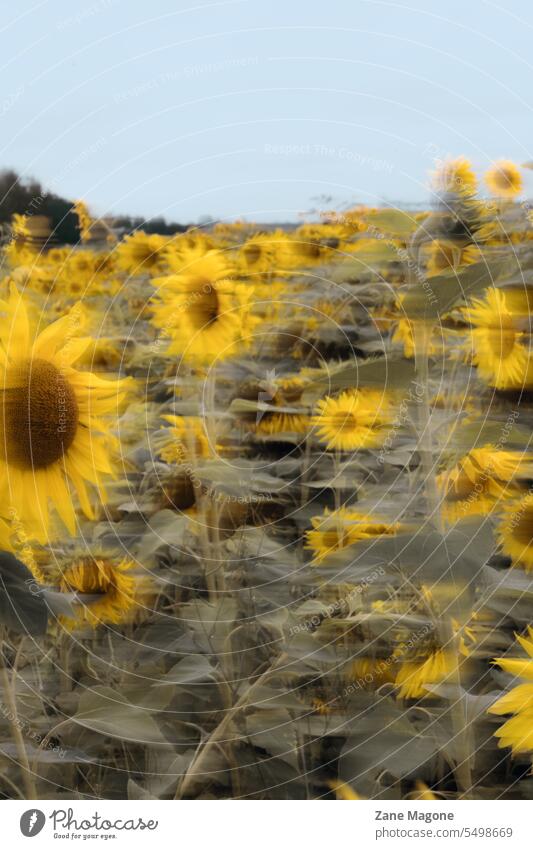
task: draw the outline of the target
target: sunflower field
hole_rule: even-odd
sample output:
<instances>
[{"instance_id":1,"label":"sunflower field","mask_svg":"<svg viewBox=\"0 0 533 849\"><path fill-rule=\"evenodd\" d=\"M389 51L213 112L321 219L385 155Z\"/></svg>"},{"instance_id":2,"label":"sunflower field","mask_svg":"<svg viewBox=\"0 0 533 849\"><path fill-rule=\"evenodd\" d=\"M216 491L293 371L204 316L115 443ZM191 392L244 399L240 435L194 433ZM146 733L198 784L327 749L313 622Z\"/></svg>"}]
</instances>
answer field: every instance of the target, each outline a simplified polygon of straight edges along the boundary
<instances>
[{"instance_id":1,"label":"sunflower field","mask_svg":"<svg viewBox=\"0 0 533 849\"><path fill-rule=\"evenodd\" d=\"M525 172L509 160L498 161L480 182L466 158L439 161L432 176L434 197L427 210L359 206L327 211L285 230L234 220L168 237L137 231L124 237L79 201L75 206L82 241L72 248L43 237L37 215L16 215L2 237L0 288L0 371L2 386L0 457L0 792L5 799L531 799L533 792L533 456L530 447L533 418L533 216L522 196Z\"/></svg>"}]
</instances>

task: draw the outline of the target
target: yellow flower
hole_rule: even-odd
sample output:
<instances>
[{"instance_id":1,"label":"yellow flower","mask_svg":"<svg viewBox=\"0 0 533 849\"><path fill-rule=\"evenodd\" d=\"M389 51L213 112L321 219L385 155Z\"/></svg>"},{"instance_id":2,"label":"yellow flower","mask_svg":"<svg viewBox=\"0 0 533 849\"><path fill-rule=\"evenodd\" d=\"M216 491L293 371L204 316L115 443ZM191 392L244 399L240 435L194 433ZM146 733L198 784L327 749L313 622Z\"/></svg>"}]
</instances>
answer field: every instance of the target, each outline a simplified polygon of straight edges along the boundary
<instances>
[{"instance_id":1,"label":"yellow flower","mask_svg":"<svg viewBox=\"0 0 533 849\"><path fill-rule=\"evenodd\" d=\"M174 426L169 429L171 438L166 443L160 451L161 458L168 463L182 463L188 458L206 458L212 455L212 450L203 420L199 417L187 416L165 415L161 417Z\"/></svg>"},{"instance_id":2,"label":"yellow flower","mask_svg":"<svg viewBox=\"0 0 533 849\"><path fill-rule=\"evenodd\" d=\"M28 536L44 543L50 535L49 499L71 534L76 531L76 517L71 493L67 484L71 483L86 516L93 517L86 486L89 482L96 488L100 500L106 500L102 478L113 473L109 451L114 445L104 418L117 411L117 405L124 399L129 380L104 380L92 373L77 371L73 365L81 356L92 340L77 338L79 314L75 309L43 330L39 335L31 332L25 302L13 286L8 301L0 302L0 309L6 314L0 321L0 375L2 382L2 413L0 459L0 497L4 510L9 510L25 525Z\"/></svg>"},{"instance_id":3,"label":"yellow flower","mask_svg":"<svg viewBox=\"0 0 533 849\"><path fill-rule=\"evenodd\" d=\"M191 230L173 237L167 241L163 253L164 262L166 263L171 271L179 273L186 269L190 264L198 259L209 251L215 249L215 243L210 235L201 230L195 229Z\"/></svg>"},{"instance_id":4,"label":"yellow flower","mask_svg":"<svg viewBox=\"0 0 533 849\"><path fill-rule=\"evenodd\" d=\"M92 600L76 605L76 620L71 624L88 624L93 627L105 623L117 624L128 619L137 604L138 582L134 574L135 563L125 557L122 561L92 557L84 557L68 565L61 573L60 588L62 592L87 594L93 596L97 596L97 600Z\"/></svg>"},{"instance_id":5,"label":"yellow flower","mask_svg":"<svg viewBox=\"0 0 533 849\"><path fill-rule=\"evenodd\" d=\"M415 791L409 794L409 798L420 801L437 801L438 798L423 781L417 780L415 786Z\"/></svg>"},{"instance_id":6,"label":"yellow flower","mask_svg":"<svg viewBox=\"0 0 533 849\"><path fill-rule=\"evenodd\" d=\"M398 697L404 699L414 699L431 697L431 693L427 690L427 686L440 683L445 680L453 669L455 661L452 655L441 648L433 648L423 659L409 660L402 662L397 674L395 684L398 689Z\"/></svg>"},{"instance_id":7,"label":"yellow flower","mask_svg":"<svg viewBox=\"0 0 533 849\"><path fill-rule=\"evenodd\" d=\"M505 198L511 198L518 194L522 191L523 185L522 176L518 167L511 161L502 159L496 162L485 174L485 181L491 193L495 196Z\"/></svg>"},{"instance_id":8,"label":"yellow flower","mask_svg":"<svg viewBox=\"0 0 533 849\"><path fill-rule=\"evenodd\" d=\"M285 261L286 267L300 267L313 266L325 262L332 257L334 249L338 247L338 238L328 239L320 225L303 225L293 233L287 245Z\"/></svg>"},{"instance_id":9,"label":"yellow flower","mask_svg":"<svg viewBox=\"0 0 533 849\"><path fill-rule=\"evenodd\" d=\"M348 784L337 779L328 781L329 788L336 793L337 800L360 800L363 798Z\"/></svg>"},{"instance_id":10,"label":"yellow flower","mask_svg":"<svg viewBox=\"0 0 533 849\"><path fill-rule=\"evenodd\" d=\"M472 195L477 190L477 181L471 165L470 161L464 157L460 157L453 159L449 159L442 161L433 176L433 182L436 189L442 192L463 195Z\"/></svg>"},{"instance_id":11,"label":"yellow flower","mask_svg":"<svg viewBox=\"0 0 533 849\"><path fill-rule=\"evenodd\" d=\"M166 477L161 487L162 501L162 508L171 509L181 514L192 516L196 514L197 510L198 498L201 493L201 483L192 473L188 468L179 467Z\"/></svg>"},{"instance_id":12,"label":"yellow flower","mask_svg":"<svg viewBox=\"0 0 533 849\"><path fill-rule=\"evenodd\" d=\"M74 211L78 217L81 239L83 242L88 241L91 237L91 228L93 221L88 211L86 204L83 201L79 200L74 203Z\"/></svg>"},{"instance_id":13,"label":"yellow flower","mask_svg":"<svg viewBox=\"0 0 533 849\"><path fill-rule=\"evenodd\" d=\"M470 332L470 338L473 351L473 361L481 378L497 389L509 389L522 387L527 373L528 358L526 349L522 344L523 334L517 330L513 316L507 307L505 294L500 290L493 287L487 290L484 299L472 298L471 306L466 308L466 315L473 326Z\"/></svg>"},{"instance_id":14,"label":"yellow flower","mask_svg":"<svg viewBox=\"0 0 533 849\"><path fill-rule=\"evenodd\" d=\"M507 714L514 714L494 733L499 740L499 748L511 746L513 755L532 752L533 748L533 629L528 627L528 638L517 635L517 639L521 647L525 650L527 657L523 658L500 658L493 661L504 671L515 677L521 678L524 682L515 687L501 697L488 709L488 713L499 716Z\"/></svg>"},{"instance_id":15,"label":"yellow flower","mask_svg":"<svg viewBox=\"0 0 533 849\"><path fill-rule=\"evenodd\" d=\"M277 231L273 233L258 233L252 236L241 246L238 256L238 267L243 274L251 275L274 271L279 263L280 254L286 249L287 237L283 232Z\"/></svg>"},{"instance_id":16,"label":"yellow flower","mask_svg":"<svg viewBox=\"0 0 533 849\"><path fill-rule=\"evenodd\" d=\"M251 291L246 285L237 283L231 279L231 268L221 251L209 251L180 274L157 279L154 283L158 288L153 308L155 325L160 328L170 340L168 353L181 355L186 359L196 363L209 363L216 359L222 359L235 354L236 343L247 344L248 338L246 322Z\"/></svg>"},{"instance_id":17,"label":"yellow flower","mask_svg":"<svg viewBox=\"0 0 533 849\"><path fill-rule=\"evenodd\" d=\"M529 492L519 501L505 506L505 515L498 528L498 539L503 553L512 559L514 565L522 566L528 572L533 571L533 493Z\"/></svg>"},{"instance_id":18,"label":"yellow flower","mask_svg":"<svg viewBox=\"0 0 533 849\"><path fill-rule=\"evenodd\" d=\"M453 468L438 475L437 483L444 496L443 513L450 522L471 515L486 515L500 502L510 495L514 495L521 489L516 479L524 468L527 462L531 462L529 458L519 452L497 450L490 444L481 448L472 450Z\"/></svg>"},{"instance_id":19,"label":"yellow flower","mask_svg":"<svg viewBox=\"0 0 533 849\"><path fill-rule=\"evenodd\" d=\"M335 449L346 451L375 447L380 445L386 436L385 426L391 423L391 404L382 391L364 388L357 390L348 390L335 397L328 397L318 402L318 414L312 418L312 425L317 428L317 433L320 440L326 442L328 450Z\"/></svg>"},{"instance_id":20,"label":"yellow flower","mask_svg":"<svg viewBox=\"0 0 533 849\"><path fill-rule=\"evenodd\" d=\"M259 434L271 435L293 433L306 433L309 428L311 419L306 409L300 406L301 397L307 384L304 378L297 376L278 377L274 375L250 387L246 386L241 389L241 397L259 404L258 409L249 415L244 414L243 420L251 430Z\"/></svg>"},{"instance_id":21,"label":"yellow flower","mask_svg":"<svg viewBox=\"0 0 533 849\"><path fill-rule=\"evenodd\" d=\"M311 521L313 529L306 532L306 540L305 547L314 551L313 563L318 563L324 560L328 555L352 545L359 541L385 535L392 535L398 532L400 527L399 523L387 523L371 516L345 507L332 511L326 508L322 516L313 517Z\"/></svg>"},{"instance_id":22,"label":"yellow flower","mask_svg":"<svg viewBox=\"0 0 533 849\"><path fill-rule=\"evenodd\" d=\"M160 271L163 259L163 253L168 241L166 237L158 235L148 235L141 230L127 237L117 248L118 265L132 276L146 273L154 274Z\"/></svg>"}]
</instances>

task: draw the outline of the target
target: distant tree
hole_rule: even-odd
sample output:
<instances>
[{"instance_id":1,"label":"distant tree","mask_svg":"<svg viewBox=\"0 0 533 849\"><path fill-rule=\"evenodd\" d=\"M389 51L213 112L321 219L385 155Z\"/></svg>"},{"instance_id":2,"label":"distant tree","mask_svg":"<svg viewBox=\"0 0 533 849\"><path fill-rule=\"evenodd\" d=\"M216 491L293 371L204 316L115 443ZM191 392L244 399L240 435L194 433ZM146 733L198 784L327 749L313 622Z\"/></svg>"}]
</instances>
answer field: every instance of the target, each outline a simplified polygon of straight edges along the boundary
<instances>
[{"instance_id":1,"label":"distant tree","mask_svg":"<svg viewBox=\"0 0 533 849\"><path fill-rule=\"evenodd\" d=\"M76 244L81 239L77 216L72 208L73 202L45 190L40 182L32 178L23 178L12 169L0 170L0 224L10 222L14 213L25 215L43 215L49 217L52 231L51 240L65 244ZM191 226L168 221L162 216L147 220L139 216L116 216L113 221L114 227L126 234L141 230L149 234L171 235L184 232Z\"/></svg>"},{"instance_id":2,"label":"distant tree","mask_svg":"<svg viewBox=\"0 0 533 849\"><path fill-rule=\"evenodd\" d=\"M14 213L30 216L35 215L43 215L49 217L52 233L51 238L56 242L68 244L78 243L80 236L77 217L72 208L72 202L55 194L46 192L41 183L33 178L22 179L13 169L7 169L0 172L0 223L9 223Z\"/></svg>"}]
</instances>

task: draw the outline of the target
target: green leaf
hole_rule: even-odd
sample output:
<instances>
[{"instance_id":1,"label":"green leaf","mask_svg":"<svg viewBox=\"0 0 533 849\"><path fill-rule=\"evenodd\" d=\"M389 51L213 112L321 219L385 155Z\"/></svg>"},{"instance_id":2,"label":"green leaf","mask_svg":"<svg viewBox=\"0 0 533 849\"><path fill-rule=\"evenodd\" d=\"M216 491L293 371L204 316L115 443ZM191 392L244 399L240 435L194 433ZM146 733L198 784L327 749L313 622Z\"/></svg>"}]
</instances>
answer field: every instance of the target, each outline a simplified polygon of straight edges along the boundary
<instances>
[{"instance_id":1,"label":"green leaf","mask_svg":"<svg viewBox=\"0 0 533 849\"><path fill-rule=\"evenodd\" d=\"M6 625L8 629L20 634L35 636L43 635L46 631L48 619L48 608L40 587L27 567L11 553L3 551L0 555L0 622Z\"/></svg>"},{"instance_id":2,"label":"green leaf","mask_svg":"<svg viewBox=\"0 0 533 849\"><path fill-rule=\"evenodd\" d=\"M375 228L381 233L391 236L405 238L412 234L419 227L419 222L415 220L414 216L405 211L394 209L384 209L364 215L365 220L370 226L370 232L373 233L373 228Z\"/></svg>"},{"instance_id":3,"label":"green leaf","mask_svg":"<svg viewBox=\"0 0 533 849\"><path fill-rule=\"evenodd\" d=\"M149 710L144 709L127 701L123 695L106 686L98 686L84 692L80 698L77 713L70 718L75 723L97 733L108 736L142 744L168 744Z\"/></svg>"}]
</instances>

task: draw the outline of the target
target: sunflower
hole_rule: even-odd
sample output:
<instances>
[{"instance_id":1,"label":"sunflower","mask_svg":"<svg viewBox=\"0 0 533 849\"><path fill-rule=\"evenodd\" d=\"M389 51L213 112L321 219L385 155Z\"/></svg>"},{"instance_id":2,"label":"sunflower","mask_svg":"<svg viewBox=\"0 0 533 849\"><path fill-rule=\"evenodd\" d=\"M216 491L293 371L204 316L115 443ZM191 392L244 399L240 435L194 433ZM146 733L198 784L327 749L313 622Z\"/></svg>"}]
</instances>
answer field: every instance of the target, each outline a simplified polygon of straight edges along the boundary
<instances>
[{"instance_id":1,"label":"sunflower","mask_svg":"<svg viewBox=\"0 0 533 849\"><path fill-rule=\"evenodd\" d=\"M496 162L485 174L485 181L490 191L494 196L504 198L511 198L518 194L522 191L523 185L522 176L518 167L511 161L502 159Z\"/></svg>"},{"instance_id":2,"label":"sunflower","mask_svg":"<svg viewBox=\"0 0 533 849\"><path fill-rule=\"evenodd\" d=\"M533 492L528 492L520 501L504 506L505 515L498 528L498 541L504 554L512 559L514 565L522 566L527 572L533 571Z\"/></svg>"},{"instance_id":3,"label":"sunflower","mask_svg":"<svg viewBox=\"0 0 533 849\"><path fill-rule=\"evenodd\" d=\"M242 342L247 330L246 322L251 291L247 286L234 282L231 278L231 268L221 252L210 251L181 273L153 281L159 290L153 304L154 322L170 339L168 353L181 355L192 362L206 364L234 353L236 341Z\"/></svg>"},{"instance_id":4,"label":"sunflower","mask_svg":"<svg viewBox=\"0 0 533 849\"><path fill-rule=\"evenodd\" d=\"M333 249L338 248L338 239L328 239L320 225L304 225L295 230L287 244L286 255L284 260L286 267L313 266L327 261L332 255Z\"/></svg>"},{"instance_id":5,"label":"sunflower","mask_svg":"<svg viewBox=\"0 0 533 849\"><path fill-rule=\"evenodd\" d=\"M359 541L385 535L394 535L400 528L399 523L389 523L376 519L369 515L344 507L331 511L327 507L323 515L311 518L312 530L306 531L306 540L305 547L314 552L313 563L320 563L329 555L352 545Z\"/></svg>"},{"instance_id":6,"label":"sunflower","mask_svg":"<svg viewBox=\"0 0 533 849\"><path fill-rule=\"evenodd\" d=\"M511 747L513 756L533 752L533 629L529 627L527 636L516 635L517 641L526 653L527 657L517 658L498 658L494 662L505 672L524 681L503 695L487 709L489 714L500 716L507 714L514 714L494 733L499 740L499 748Z\"/></svg>"},{"instance_id":7,"label":"sunflower","mask_svg":"<svg viewBox=\"0 0 533 849\"><path fill-rule=\"evenodd\" d=\"M497 389L509 389L522 387L527 373L528 357L526 349L522 344L523 334L516 329L514 317L507 307L505 294L499 289L492 287L487 290L484 299L474 298L465 311L472 326L470 337L473 350L473 361L481 378Z\"/></svg>"},{"instance_id":8,"label":"sunflower","mask_svg":"<svg viewBox=\"0 0 533 849\"><path fill-rule=\"evenodd\" d=\"M360 686L367 688L377 689L385 683L390 683L395 679L392 671L393 657L378 658L376 657L357 657L350 666L349 675L349 681L356 682Z\"/></svg>"},{"instance_id":9,"label":"sunflower","mask_svg":"<svg viewBox=\"0 0 533 849\"><path fill-rule=\"evenodd\" d=\"M477 180L472 168L470 161L464 157L459 157L454 159L447 159L440 163L433 175L433 184L437 190L446 193L461 195L470 195L474 194L477 188Z\"/></svg>"},{"instance_id":10,"label":"sunflower","mask_svg":"<svg viewBox=\"0 0 533 849\"><path fill-rule=\"evenodd\" d=\"M173 510L180 514L184 514L189 516L193 516L197 513L198 499L202 491L201 483L194 475L188 467L181 466L171 471L166 477L161 487L162 501L161 507Z\"/></svg>"},{"instance_id":11,"label":"sunflower","mask_svg":"<svg viewBox=\"0 0 533 849\"><path fill-rule=\"evenodd\" d=\"M135 563L126 558L118 560L88 556L77 560L68 565L62 570L59 589L63 592L84 594L97 597L85 603L80 598L81 606L76 605L76 617L72 625L88 624L95 628L98 624L110 623L117 624L125 621L130 617L138 602L139 583L134 574Z\"/></svg>"},{"instance_id":12,"label":"sunflower","mask_svg":"<svg viewBox=\"0 0 533 849\"><path fill-rule=\"evenodd\" d=\"M443 472L437 476L437 483L444 497L443 512L448 521L455 521L468 515L486 515L500 502L510 495L515 495L520 489L520 485L516 480L521 472L525 476L524 468L529 459L519 452L498 450L490 444L481 448L472 450L465 456L450 470Z\"/></svg>"},{"instance_id":13,"label":"sunflower","mask_svg":"<svg viewBox=\"0 0 533 849\"><path fill-rule=\"evenodd\" d=\"M168 463L182 463L188 458L208 458L212 454L210 443L203 420L199 417L190 416L186 417L173 415L165 415L161 417L171 424L171 428L166 430L170 432L170 439L167 439L160 452L161 458Z\"/></svg>"},{"instance_id":14,"label":"sunflower","mask_svg":"<svg viewBox=\"0 0 533 849\"><path fill-rule=\"evenodd\" d=\"M141 231L137 231L122 241L117 249L118 265L128 273L132 275L137 275L145 273L155 274L160 272L163 259L163 255L168 239L160 235L150 235Z\"/></svg>"},{"instance_id":15,"label":"sunflower","mask_svg":"<svg viewBox=\"0 0 533 849\"><path fill-rule=\"evenodd\" d=\"M72 535L76 529L76 516L69 483L77 494L83 512L90 518L94 517L87 491L87 482L95 487L101 501L106 499L102 478L113 473L109 451L116 443L109 433L109 424L102 419L115 411L125 397L130 380L104 380L92 373L77 371L73 365L81 356L92 340L76 338L79 311L75 309L43 330L39 335L31 334L26 305L13 285L8 300L0 303L5 316L0 321L0 372L3 386L2 433L0 456L0 502L25 524L28 536L45 543L50 535L49 500Z\"/></svg>"},{"instance_id":16,"label":"sunflower","mask_svg":"<svg viewBox=\"0 0 533 849\"><path fill-rule=\"evenodd\" d=\"M381 391L364 388L362 389L345 391L336 397L328 397L318 402L318 414L313 417L312 424L316 428L319 439L327 443L327 450L336 449L345 451L375 447L381 444L386 435L385 426L391 423L391 404Z\"/></svg>"},{"instance_id":17,"label":"sunflower","mask_svg":"<svg viewBox=\"0 0 533 849\"><path fill-rule=\"evenodd\" d=\"M308 382L298 375L279 377L267 373L266 380L241 387L240 396L246 400L257 403L257 409L250 415L245 414L242 419L254 433L269 435L293 433L299 434L306 433L310 425L310 417L306 409L301 407L301 398Z\"/></svg>"},{"instance_id":18,"label":"sunflower","mask_svg":"<svg viewBox=\"0 0 533 849\"><path fill-rule=\"evenodd\" d=\"M280 230L273 233L258 233L250 237L240 248L238 255L238 267L241 273L249 275L273 272L279 263L280 256L286 250L287 236Z\"/></svg>"},{"instance_id":19,"label":"sunflower","mask_svg":"<svg viewBox=\"0 0 533 849\"><path fill-rule=\"evenodd\" d=\"M188 265L193 257L199 258L216 247L215 242L209 234L202 230L196 229L195 228L173 237L167 241L163 253L164 261L171 271L178 273L183 271Z\"/></svg>"},{"instance_id":20,"label":"sunflower","mask_svg":"<svg viewBox=\"0 0 533 849\"><path fill-rule=\"evenodd\" d=\"M428 698L432 695L426 686L440 683L446 679L454 668L455 661L453 655L441 648L435 647L430 650L425 657L403 661L398 670L395 681L399 698L406 699Z\"/></svg>"}]
</instances>

